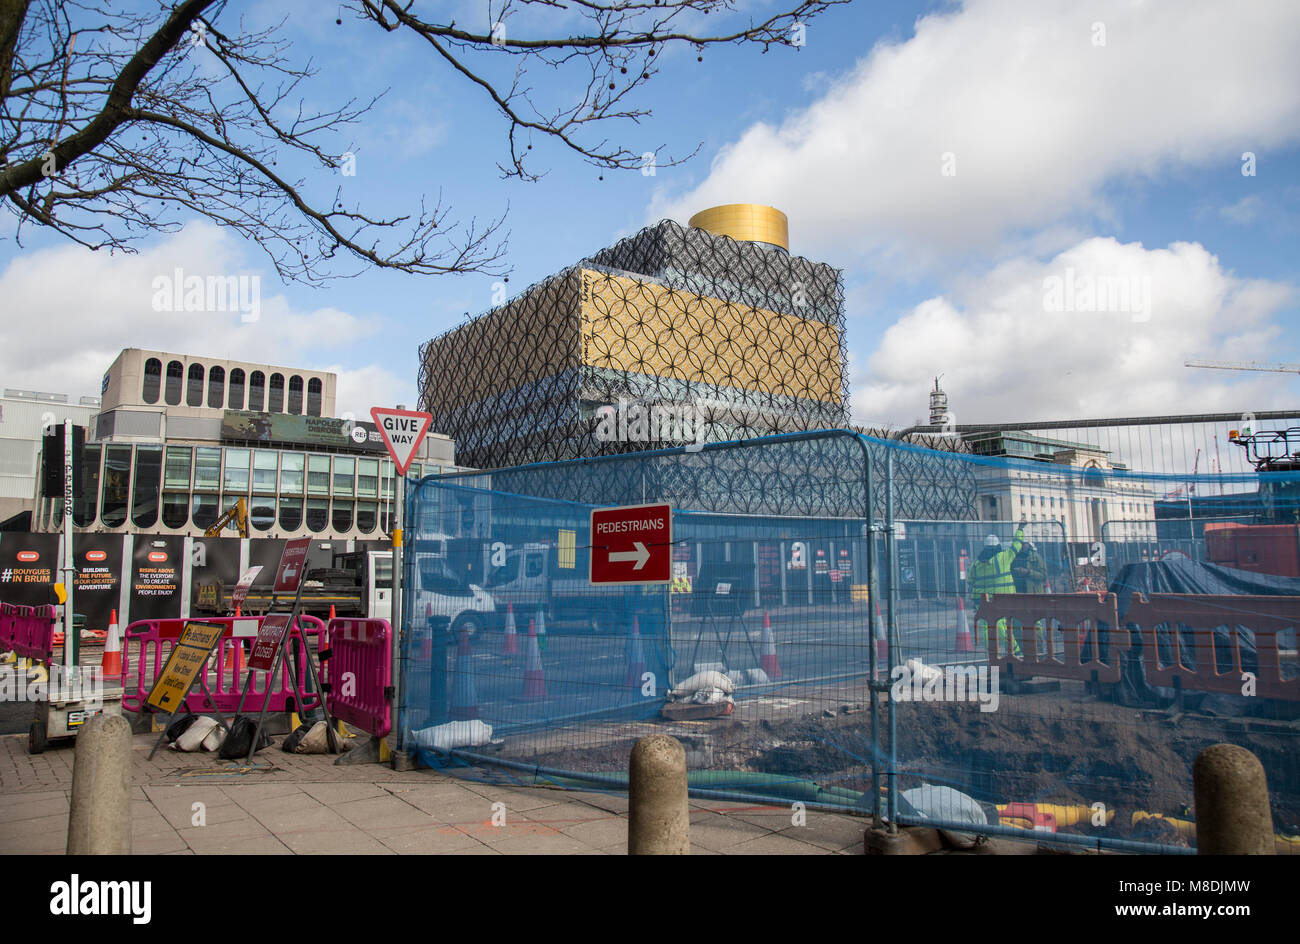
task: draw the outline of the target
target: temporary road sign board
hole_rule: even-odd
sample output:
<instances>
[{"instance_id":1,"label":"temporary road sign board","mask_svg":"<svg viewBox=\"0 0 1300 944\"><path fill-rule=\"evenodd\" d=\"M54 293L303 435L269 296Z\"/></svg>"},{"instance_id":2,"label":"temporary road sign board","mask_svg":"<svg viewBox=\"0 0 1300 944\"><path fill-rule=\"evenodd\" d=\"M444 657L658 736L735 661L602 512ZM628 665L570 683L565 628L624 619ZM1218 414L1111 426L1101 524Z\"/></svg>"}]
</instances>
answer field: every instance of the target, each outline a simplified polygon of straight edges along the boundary
<instances>
[{"instance_id":1,"label":"temporary road sign board","mask_svg":"<svg viewBox=\"0 0 1300 944\"><path fill-rule=\"evenodd\" d=\"M311 538L300 538L287 541L280 560L273 589L277 592L296 592L305 568L307 553L311 542Z\"/></svg>"},{"instance_id":2,"label":"temporary road sign board","mask_svg":"<svg viewBox=\"0 0 1300 944\"><path fill-rule=\"evenodd\" d=\"M425 412L372 407L370 413L379 430L399 475L405 475L420 444L432 424L432 415Z\"/></svg>"},{"instance_id":3,"label":"temporary road sign board","mask_svg":"<svg viewBox=\"0 0 1300 944\"><path fill-rule=\"evenodd\" d=\"M200 671L204 668L213 648L221 637L225 628L222 624L190 622L185 627L146 699L146 703L163 711L175 712L183 702Z\"/></svg>"},{"instance_id":4,"label":"temporary road sign board","mask_svg":"<svg viewBox=\"0 0 1300 944\"><path fill-rule=\"evenodd\" d=\"M249 662L249 669L271 672L275 655L289 627L291 614L269 614L264 617L255 642Z\"/></svg>"},{"instance_id":5,"label":"temporary road sign board","mask_svg":"<svg viewBox=\"0 0 1300 944\"><path fill-rule=\"evenodd\" d=\"M232 602L237 607L241 606L248 594L250 588L252 584L263 569L263 565L257 565L252 567L241 576L236 586L232 592Z\"/></svg>"},{"instance_id":6,"label":"temporary road sign board","mask_svg":"<svg viewBox=\"0 0 1300 944\"><path fill-rule=\"evenodd\" d=\"M612 508L592 509L590 521L591 549L590 582L594 584L612 583L661 584L671 582L671 505L655 504Z\"/></svg>"}]
</instances>

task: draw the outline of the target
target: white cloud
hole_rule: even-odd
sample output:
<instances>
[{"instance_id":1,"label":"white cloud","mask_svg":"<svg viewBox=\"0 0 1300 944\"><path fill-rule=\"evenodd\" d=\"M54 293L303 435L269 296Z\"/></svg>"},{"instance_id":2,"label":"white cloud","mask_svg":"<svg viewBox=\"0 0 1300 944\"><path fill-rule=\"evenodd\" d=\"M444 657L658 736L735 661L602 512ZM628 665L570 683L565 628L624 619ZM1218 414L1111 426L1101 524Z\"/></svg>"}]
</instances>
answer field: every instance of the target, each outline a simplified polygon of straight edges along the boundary
<instances>
[{"instance_id":1,"label":"white cloud","mask_svg":"<svg viewBox=\"0 0 1300 944\"><path fill-rule=\"evenodd\" d=\"M1221 208L1219 213L1222 218L1234 223L1245 225L1254 221L1264 208L1262 199L1254 195L1249 195L1228 206Z\"/></svg>"},{"instance_id":2,"label":"white cloud","mask_svg":"<svg viewBox=\"0 0 1300 944\"><path fill-rule=\"evenodd\" d=\"M688 195L657 197L649 215L684 220L702 207L733 202L762 202L782 208L791 216L791 242L798 253L841 260L848 253L888 252L894 261L916 268L947 253L978 249L1083 210L1103 218L1113 212L1105 203L1104 184L1159 175L1174 166L1219 164L1225 175L1239 174L1241 154L1295 141L1300 134L1300 84L1295 81L1295 63L1300 60L1300 3L1262 0L1225 8L1219 0L1150 3L1104 0L1081 6L1072 0L970 0L955 10L923 17L907 41L879 44L820 99L778 125L757 123L717 156L706 179ZM941 176L942 156L953 153L957 176ZM1105 23L1105 46L1094 45L1094 22Z\"/></svg>"},{"instance_id":3,"label":"white cloud","mask_svg":"<svg viewBox=\"0 0 1300 944\"><path fill-rule=\"evenodd\" d=\"M371 406L404 406L408 409L419 409L415 383L411 378L401 376L385 367L373 364L355 368L350 368L333 364L316 369L337 373L338 377L336 401L339 415L350 413L358 420L369 420Z\"/></svg>"},{"instance_id":4,"label":"white cloud","mask_svg":"<svg viewBox=\"0 0 1300 944\"><path fill-rule=\"evenodd\" d=\"M924 300L890 327L851 385L857 423L906 425L927 414L927 394L939 372L957 423L1275 409L1289 406L1297 391L1295 380L1287 375L1222 373L1183 367L1184 359L1270 360L1280 331L1274 317L1295 298L1293 287L1281 282L1237 278L1200 244L1178 242L1159 250L1104 238L1082 241L1049 261L1013 259L950 294ZM1127 312L1106 311L1052 310L1054 279L1074 287L1073 301L1086 302L1081 286L1106 279L1127 280L1137 291ZM1149 284L1149 318L1145 320L1140 301Z\"/></svg>"},{"instance_id":5,"label":"white cloud","mask_svg":"<svg viewBox=\"0 0 1300 944\"><path fill-rule=\"evenodd\" d=\"M246 245L209 223L194 223L135 255L94 252L68 245L24 253L0 273L0 298L4 299L5 316L0 327L0 375L4 386L81 395L99 395L101 376L122 348L134 347L296 366L308 358L330 357L378 329L378 324L330 307L307 310L296 308L281 294L271 294L279 279L245 262ZM257 322L243 324L239 310L207 313L156 311L154 279L174 279L177 268L187 277L259 276L260 310Z\"/></svg>"}]
</instances>

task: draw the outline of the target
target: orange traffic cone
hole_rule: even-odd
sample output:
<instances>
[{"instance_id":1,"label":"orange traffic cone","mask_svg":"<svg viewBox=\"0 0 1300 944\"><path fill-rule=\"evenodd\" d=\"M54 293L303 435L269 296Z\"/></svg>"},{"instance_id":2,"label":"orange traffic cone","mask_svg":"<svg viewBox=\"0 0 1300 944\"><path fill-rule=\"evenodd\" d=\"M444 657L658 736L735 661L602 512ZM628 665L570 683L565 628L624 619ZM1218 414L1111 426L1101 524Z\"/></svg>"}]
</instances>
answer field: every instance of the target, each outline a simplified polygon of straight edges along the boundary
<instances>
[{"instance_id":1,"label":"orange traffic cone","mask_svg":"<svg viewBox=\"0 0 1300 944\"><path fill-rule=\"evenodd\" d=\"M329 620L332 621L336 618L336 612L335 605L331 603L329 610Z\"/></svg>"},{"instance_id":2,"label":"orange traffic cone","mask_svg":"<svg viewBox=\"0 0 1300 944\"><path fill-rule=\"evenodd\" d=\"M479 712L470 645L468 632L462 630L459 634L457 654L455 663L453 687L449 716L451 720L471 720L479 718Z\"/></svg>"},{"instance_id":3,"label":"orange traffic cone","mask_svg":"<svg viewBox=\"0 0 1300 944\"><path fill-rule=\"evenodd\" d=\"M958 596L958 614L959 618L956 639L956 652L973 652L974 650L968 617L963 596Z\"/></svg>"},{"instance_id":4,"label":"orange traffic cone","mask_svg":"<svg viewBox=\"0 0 1300 944\"><path fill-rule=\"evenodd\" d=\"M625 686L630 689L639 689L642 685L642 677L646 671L645 657L639 630L639 618L634 614L631 632L628 643L628 666L625 681Z\"/></svg>"},{"instance_id":5,"label":"orange traffic cone","mask_svg":"<svg viewBox=\"0 0 1300 944\"><path fill-rule=\"evenodd\" d=\"M529 624L527 660L525 668L523 684L523 698L528 699L542 699L547 697L544 674L539 647L535 621L530 619Z\"/></svg>"},{"instance_id":6,"label":"orange traffic cone","mask_svg":"<svg viewBox=\"0 0 1300 944\"><path fill-rule=\"evenodd\" d=\"M111 616L101 664L102 676L119 678L122 673L122 661L121 640L117 623L116 609L112 609Z\"/></svg>"},{"instance_id":7,"label":"orange traffic cone","mask_svg":"<svg viewBox=\"0 0 1300 944\"><path fill-rule=\"evenodd\" d=\"M242 615L241 611L241 607L238 603L236 606L235 614L234 614L236 618L240 618Z\"/></svg>"},{"instance_id":8,"label":"orange traffic cone","mask_svg":"<svg viewBox=\"0 0 1300 944\"><path fill-rule=\"evenodd\" d=\"M515 619L512 604L508 603L505 624L505 631L501 655L515 655L519 652Z\"/></svg>"},{"instance_id":9,"label":"orange traffic cone","mask_svg":"<svg viewBox=\"0 0 1300 944\"><path fill-rule=\"evenodd\" d=\"M777 680L781 678L782 674L775 647L774 635L771 627L769 611L765 611L763 625L760 654L760 667L770 680Z\"/></svg>"}]
</instances>

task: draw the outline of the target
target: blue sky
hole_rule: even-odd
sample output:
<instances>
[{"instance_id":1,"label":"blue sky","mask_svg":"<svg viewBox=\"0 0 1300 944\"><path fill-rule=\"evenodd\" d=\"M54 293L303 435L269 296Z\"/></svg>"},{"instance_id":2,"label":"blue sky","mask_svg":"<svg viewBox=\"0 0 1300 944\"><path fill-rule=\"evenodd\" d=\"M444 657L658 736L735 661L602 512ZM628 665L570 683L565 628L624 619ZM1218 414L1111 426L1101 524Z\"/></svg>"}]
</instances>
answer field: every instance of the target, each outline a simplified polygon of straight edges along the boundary
<instances>
[{"instance_id":1,"label":"blue sky","mask_svg":"<svg viewBox=\"0 0 1300 944\"><path fill-rule=\"evenodd\" d=\"M322 71L305 87L309 102L328 105L390 89L374 110L337 140L357 153L357 175L333 180L313 170L310 189L328 195L334 185L375 213L406 212L421 195L448 200L456 218L492 219L507 210L509 295L664 215L684 222L693 211L722 202L768 202L789 214L792 251L845 269L852 404L857 422L907 424L921 417L932 376L941 372L958 422L1197 411L1255 411L1296 407L1300 381L1293 376L1184 369L1183 357L1300 362L1300 5L1290 2L979 0L963 3L859 2L812 20L801 49L716 49L668 48L658 74L634 99L654 117L604 131L629 149L699 154L681 167L603 173L538 137L534 150L547 174L538 184L501 180L495 165L505 154L505 124L485 97L410 38L389 36L328 4L295 2L284 30L296 61L310 56ZM137 256L104 258L28 228L18 249L9 217L0 226L1 382L5 386L97 394L99 376L121 346L149 347L339 370L340 410L415 401L416 347L428 338L491 305L494 276L418 277L374 270L318 288L280 282L258 248L198 220L179 234L148 239ZM148 279L179 264L188 272L260 274L264 309L257 326L217 316L200 322L149 308ZM1123 280L1146 298L1145 312L1053 312L1045 302L1046 285L1070 277ZM576 86L542 69L529 80L542 98L565 102ZM525 10L507 24L520 35L568 26ZM250 27L267 15L262 6L232 2L219 22L229 31L245 13ZM484 3L452 4L461 24L487 19ZM776 3L756 0L731 17L771 12ZM1242 176L1244 153L1255 154L1255 175Z\"/></svg>"}]
</instances>

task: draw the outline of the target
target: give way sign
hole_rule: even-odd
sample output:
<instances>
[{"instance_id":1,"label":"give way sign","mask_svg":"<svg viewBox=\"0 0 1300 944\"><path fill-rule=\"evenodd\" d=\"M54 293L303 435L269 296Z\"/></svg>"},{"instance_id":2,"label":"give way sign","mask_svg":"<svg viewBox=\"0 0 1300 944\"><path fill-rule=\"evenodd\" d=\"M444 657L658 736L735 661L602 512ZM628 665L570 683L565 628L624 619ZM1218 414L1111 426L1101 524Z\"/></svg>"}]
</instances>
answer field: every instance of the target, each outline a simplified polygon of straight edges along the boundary
<instances>
[{"instance_id":1,"label":"give way sign","mask_svg":"<svg viewBox=\"0 0 1300 944\"><path fill-rule=\"evenodd\" d=\"M613 583L652 584L671 582L671 507L668 503L598 509L591 511L591 549L590 582L594 584Z\"/></svg>"},{"instance_id":2,"label":"give way sign","mask_svg":"<svg viewBox=\"0 0 1300 944\"><path fill-rule=\"evenodd\" d=\"M373 420L378 428L399 475L405 475L421 442L431 426L433 416L425 412L376 407L372 407L370 411Z\"/></svg>"}]
</instances>

